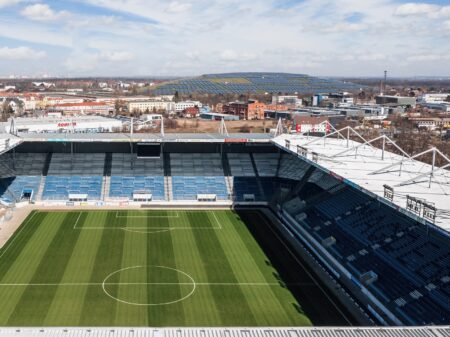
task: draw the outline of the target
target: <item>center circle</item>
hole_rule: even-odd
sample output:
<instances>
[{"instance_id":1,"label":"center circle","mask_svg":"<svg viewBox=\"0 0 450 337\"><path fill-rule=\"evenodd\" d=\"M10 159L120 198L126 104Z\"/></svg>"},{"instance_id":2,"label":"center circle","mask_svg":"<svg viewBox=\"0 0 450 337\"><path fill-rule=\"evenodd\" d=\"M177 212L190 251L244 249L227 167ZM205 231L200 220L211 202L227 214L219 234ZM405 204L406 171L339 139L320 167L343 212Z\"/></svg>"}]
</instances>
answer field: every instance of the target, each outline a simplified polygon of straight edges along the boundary
<instances>
[{"instance_id":1,"label":"center circle","mask_svg":"<svg viewBox=\"0 0 450 337\"><path fill-rule=\"evenodd\" d=\"M196 288L195 280L188 274L178 269L164 266L155 266L134 266L121 269L113 272L106 277L102 283L102 288L107 296L121 303L139 306L154 306L174 304L184 300L191 296L194 292Z\"/></svg>"}]
</instances>

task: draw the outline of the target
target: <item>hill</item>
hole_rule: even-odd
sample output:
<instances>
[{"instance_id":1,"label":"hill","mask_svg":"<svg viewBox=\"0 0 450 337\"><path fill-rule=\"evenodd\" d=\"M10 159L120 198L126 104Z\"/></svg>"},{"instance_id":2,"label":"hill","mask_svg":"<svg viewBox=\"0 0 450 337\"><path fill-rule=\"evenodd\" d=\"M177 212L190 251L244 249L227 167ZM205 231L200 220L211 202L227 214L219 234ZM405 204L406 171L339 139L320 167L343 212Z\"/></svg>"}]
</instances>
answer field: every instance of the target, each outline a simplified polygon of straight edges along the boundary
<instances>
[{"instance_id":1,"label":"hill","mask_svg":"<svg viewBox=\"0 0 450 337\"><path fill-rule=\"evenodd\" d=\"M229 73L225 74L214 74L204 75L194 78L181 79L161 84L151 91L157 95L178 93L182 94L198 93L203 94L234 94L257 93L274 93L291 94L322 93L359 90L361 86L354 83L322 78L301 74L273 73Z\"/></svg>"}]
</instances>

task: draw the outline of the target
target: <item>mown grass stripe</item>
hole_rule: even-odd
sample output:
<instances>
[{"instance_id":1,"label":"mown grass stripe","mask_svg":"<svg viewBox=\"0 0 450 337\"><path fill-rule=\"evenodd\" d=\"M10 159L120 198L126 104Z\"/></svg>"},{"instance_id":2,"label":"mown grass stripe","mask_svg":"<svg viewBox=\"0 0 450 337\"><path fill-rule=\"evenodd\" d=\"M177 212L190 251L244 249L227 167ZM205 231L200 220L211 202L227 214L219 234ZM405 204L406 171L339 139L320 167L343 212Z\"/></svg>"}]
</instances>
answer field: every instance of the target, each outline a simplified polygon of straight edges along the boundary
<instances>
[{"instance_id":1,"label":"mown grass stripe","mask_svg":"<svg viewBox=\"0 0 450 337\"><path fill-rule=\"evenodd\" d=\"M194 293L188 298L182 301L186 323L187 326L221 326L222 323L219 311L214 300L209 286L198 286L198 282L205 282L208 278L201 257L201 255L197 248L195 238L193 234L193 230L175 230L171 232L174 249L175 259L179 268L190 274L194 278L197 283L197 287ZM185 212L179 212L183 220L183 227L191 225Z\"/></svg>"},{"instance_id":2,"label":"mown grass stripe","mask_svg":"<svg viewBox=\"0 0 450 337\"><path fill-rule=\"evenodd\" d=\"M64 273L67 262L70 258L78 238L79 232L72 233L73 224L78 215L75 213L67 213L63 221L59 226L58 230L42 258L30 282L31 283L59 283ZM43 289L39 287L27 286L8 321L8 325L14 326L29 325L41 326L50 307L58 287L50 287Z\"/></svg>"},{"instance_id":3,"label":"mown grass stripe","mask_svg":"<svg viewBox=\"0 0 450 337\"><path fill-rule=\"evenodd\" d=\"M228 259L236 274L240 276L239 282L265 282L274 284L279 283L279 286L273 286L265 288L249 287L243 287L243 292L245 295L258 325L294 325L299 323L302 316L298 314L294 306L296 302L281 280L276 271L267 264L267 258L261 249L256 243L245 225L236 213L225 212L216 213L221 220L230 224L227 229L227 237L219 235L220 240L224 251Z\"/></svg>"},{"instance_id":4,"label":"mown grass stripe","mask_svg":"<svg viewBox=\"0 0 450 337\"><path fill-rule=\"evenodd\" d=\"M147 233L147 261L148 266L161 266L173 268L177 268L172 240L171 231L156 233ZM148 321L151 326L185 326L185 319L182 305L180 302L174 304L158 306L151 306L147 307L148 313ZM149 285L147 291L148 303L154 303L158 301L165 302L165 292L161 290L160 295L156 293L154 288ZM179 298L181 297L181 288L177 285L170 287L171 297L174 295ZM169 228L170 224L168 218L159 218L159 222L163 228ZM151 274L155 272L155 268L148 268L147 280L154 280ZM154 218L147 218L147 227L153 227Z\"/></svg>"},{"instance_id":5,"label":"mown grass stripe","mask_svg":"<svg viewBox=\"0 0 450 337\"><path fill-rule=\"evenodd\" d=\"M25 224L28 226L23 228L28 234L23 234L25 237L29 235L31 237L25 239L26 244L22 246L23 237L19 237L14 241L14 245L21 245L21 251L12 253L14 263L9 264L8 260L4 261L0 261L0 266L7 266L1 280L2 283L13 283L22 282L27 284L32 277L38 265L46 247L58 228L55 226L48 228L41 223L48 215L44 213L36 214L37 219L33 218L36 222ZM16 287L11 289L8 288L0 289L0 301L1 305L0 316L0 326L6 325L11 314L14 310L26 287ZM33 227L32 233L28 232L29 226ZM11 252L17 248L10 246Z\"/></svg>"},{"instance_id":6,"label":"mown grass stripe","mask_svg":"<svg viewBox=\"0 0 450 337\"><path fill-rule=\"evenodd\" d=\"M89 282L94 283L101 283L111 273L121 268L122 255L124 238L125 234L123 230L113 230L103 229L101 238L96 255L92 274ZM83 312L80 318L79 325L84 326L115 326L115 310L118 302L105 295L101 286L97 287L88 287L84 300ZM108 226L118 226L120 219L116 218L115 212L109 212L105 220ZM117 286L112 286L108 288L113 294L117 294Z\"/></svg>"},{"instance_id":7,"label":"mown grass stripe","mask_svg":"<svg viewBox=\"0 0 450 337\"><path fill-rule=\"evenodd\" d=\"M219 230L197 231L193 231L196 242L196 245L200 253L206 273L208 277L208 282L215 283L225 282L238 283L237 279L217 236ZM244 326L251 326L256 325L255 319L240 287L216 287L212 286L210 289L220 313L223 324L227 326L237 325ZM191 223L196 223L200 222L212 225L206 213L188 213L188 218Z\"/></svg>"},{"instance_id":8,"label":"mown grass stripe","mask_svg":"<svg viewBox=\"0 0 450 337\"><path fill-rule=\"evenodd\" d=\"M120 269L138 266L145 266L134 271L135 278L126 273L122 273L117 276L120 283L135 282L146 282L145 268L147 265L147 236L145 233L125 232L121 265ZM134 326L147 325L147 310L145 307L129 305L118 303L116 309L115 324L122 326ZM118 294L119 298L131 301L136 300L140 300L145 303L147 298L146 285L123 285L118 287ZM133 218L125 217L121 219L124 227L134 226Z\"/></svg>"},{"instance_id":9,"label":"mown grass stripe","mask_svg":"<svg viewBox=\"0 0 450 337\"><path fill-rule=\"evenodd\" d=\"M73 249L73 253L71 258L67 263L66 269L63 277L61 283L65 284L84 283L89 280L94 266L96 253L102 236L102 231L80 230L78 241ZM83 310L84 298L86 294L88 286L64 286L60 285L58 288L44 321L44 326L76 326ZM85 223L91 221L99 223L103 223L106 217L106 213L95 212L91 213L86 213L86 217L80 218L79 223L81 226ZM72 230L77 232L77 229Z\"/></svg>"}]
</instances>

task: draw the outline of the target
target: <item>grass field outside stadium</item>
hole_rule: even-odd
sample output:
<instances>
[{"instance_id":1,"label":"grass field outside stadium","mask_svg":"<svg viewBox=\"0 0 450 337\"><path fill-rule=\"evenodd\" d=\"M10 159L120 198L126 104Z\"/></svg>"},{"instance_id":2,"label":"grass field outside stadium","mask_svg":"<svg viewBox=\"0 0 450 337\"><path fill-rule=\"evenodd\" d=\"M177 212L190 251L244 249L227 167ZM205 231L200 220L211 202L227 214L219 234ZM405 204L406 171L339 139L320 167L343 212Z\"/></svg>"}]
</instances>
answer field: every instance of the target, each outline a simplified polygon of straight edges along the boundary
<instances>
[{"instance_id":1,"label":"grass field outside stadium","mask_svg":"<svg viewBox=\"0 0 450 337\"><path fill-rule=\"evenodd\" d=\"M293 286L308 289L315 285L285 283L238 213L229 210L195 211L118 210L114 211L33 211L0 251L0 326L255 326L309 326L311 322L298 300L288 288Z\"/></svg>"}]
</instances>

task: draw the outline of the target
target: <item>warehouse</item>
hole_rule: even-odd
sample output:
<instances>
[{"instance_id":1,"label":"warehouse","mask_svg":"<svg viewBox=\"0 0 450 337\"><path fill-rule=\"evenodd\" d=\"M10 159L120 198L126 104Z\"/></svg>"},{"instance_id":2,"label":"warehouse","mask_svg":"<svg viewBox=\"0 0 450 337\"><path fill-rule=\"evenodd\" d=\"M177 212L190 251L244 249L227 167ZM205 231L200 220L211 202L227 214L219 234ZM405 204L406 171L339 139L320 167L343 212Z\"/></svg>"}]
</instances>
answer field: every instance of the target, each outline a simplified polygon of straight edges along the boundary
<instances>
[{"instance_id":1,"label":"warehouse","mask_svg":"<svg viewBox=\"0 0 450 337\"><path fill-rule=\"evenodd\" d=\"M122 128L122 122L118 119L99 116L81 116L71 118L63 117L59 117L20 118L10 119L6 123L2 123L5 131L9 133L61 133L70 132L81 133L104 132L109 132L120 131Z\"/></svg>"}]
</instances>

